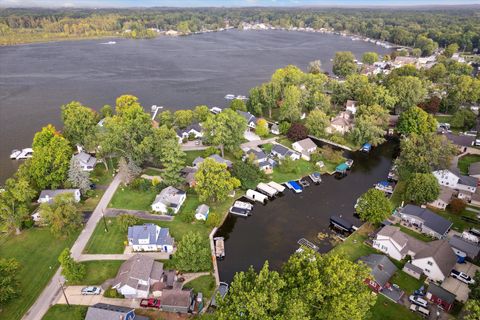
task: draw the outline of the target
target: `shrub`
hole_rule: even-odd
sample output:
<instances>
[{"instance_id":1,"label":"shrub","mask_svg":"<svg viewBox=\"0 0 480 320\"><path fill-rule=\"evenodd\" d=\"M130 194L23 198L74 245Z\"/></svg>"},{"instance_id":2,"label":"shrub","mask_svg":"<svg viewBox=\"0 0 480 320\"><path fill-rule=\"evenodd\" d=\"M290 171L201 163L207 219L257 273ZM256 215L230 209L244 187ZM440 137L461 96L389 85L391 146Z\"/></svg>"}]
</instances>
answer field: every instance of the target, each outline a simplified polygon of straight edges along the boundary
<instances>
[{"instance_id":1,"label":"shrub","mask_svg":"<svg viewBox=\"0 0 480 320\"><path fill-rule=\"evenodd\" d=\"M194 212L182 212L182 213L178 215L178 217L182 222L189 223L193 221L194 221Z\"/></svg>"},{"instance_id":2,"label":"shrub","mask_svg":"<svg viewBox=\"0 0 480 320\"><path fill-rule=\"evenodd\" d=\"M216 212L210 212L207 219L206 224L207 226L211 228L215 227L219 225L221 221L221 215Z\"/></svg>"},{"instance_id":3,"label":"shrub","mask_svg":"<svg viewBox=\"0 0 480 320\"><path fill-rule=\"evenodd\" d=\"M250 189L255 189L257 184L261 181L263 174L257 166L250 162L238 161L234 163L232 173L236 177L240 180L241 184L241 188L245 190Z\"/></svg>"},{"instance_id":4,"label":"shrub","mask_svg":"<svg viewBox=\"0 0 480 320\"><path fill-rule=\"evenodd\" d=\"M125 297L116 291L118 290L111 288L113 287L109 287L109 288L105 290L103 296L107 298L123 298Z\"/></svg>"},{"instance_id":5,"label":"shrub","mask_svg":"<svg viewBox=\"0 0 480 320\"><path fill-rule=\"evenodd\" d=\"M208 148L204 150L203 155L204 158L208 157L214 154L218 154L221 152L215 147L212 146L208 147Z\"/></svg>"},{"instance_id":6,"label":"shrub","mask_svg":"<svg viewBox=\"0 0 480 320\"><path fill-rule=\"evenodd\" d=\"M141 220L137 217L133 215L129 214L122 214L118 216L118 221L123 231L127 231L128 229L128 227L138 224L140 221Z\"/></svg>"},{"instance_id":7,"label":"shrub","mask_svg":"<svg viewBox=\"0 0 480 320\"><path fill-rule=\"evenodd\" d=\"M287 137L292 141L298 141L307 138L308 134L308 130L303 124L299 123L293 123L289 129L288 128Z\"/></svg>"},{"instance_id":8,"label":"shrub","mask_svg":"<svg viewBox=\"0 0 480 320\"><path fill-rule=\"evenodd\" d=\"M281 122L279 126L279 130L282 135L285 135L288 131L290 129L291 125L289 122L288 122L285 121Z\"/></svg>"},{"instance_id":9,"label":"shrub","mask_svg":"<svg viewBox=\"0 0 480 320\"><path fill-rule=\"evenodd\" d=\"M320 149L320 155L326 160L333 163L338 163L342 161L343 160L343 156L341 151L334 150L334 149L329 146L325 146Z\"/></svg>"},{"instance_id":10,"label":"shrub","mask_svg":"<svg viewBox=\"0 0 480 320\"><path fill-rule=\"evenodd\" d=\"M455 214L460 214L466 207L466 202L460 199L456 198L452 200L448 206L451 212Z\"/></svg>"},{"instance_id":11,"label":"shrub","mask_svg":"<svg viewBox=\"0 0 480 320\"><path fill-rule=\"evenodd\" d=\"M288 157L282 160L281 161L278 167L278 170L282 173L292 173L296 172L298 168L295 163L295 161Z\"/></svg>"},{"instance_id":12,"label":"shrub","mask_svg":"<svg viewBox=\"0 0 480 320\"><path fill-rule=\"evenodd\" d=\"M150 181L142 178L136 178L130 183L130 187L134 190L141 191L146 191L150 189L151 185L152 185Z\"/></svg>"}]
</instances>

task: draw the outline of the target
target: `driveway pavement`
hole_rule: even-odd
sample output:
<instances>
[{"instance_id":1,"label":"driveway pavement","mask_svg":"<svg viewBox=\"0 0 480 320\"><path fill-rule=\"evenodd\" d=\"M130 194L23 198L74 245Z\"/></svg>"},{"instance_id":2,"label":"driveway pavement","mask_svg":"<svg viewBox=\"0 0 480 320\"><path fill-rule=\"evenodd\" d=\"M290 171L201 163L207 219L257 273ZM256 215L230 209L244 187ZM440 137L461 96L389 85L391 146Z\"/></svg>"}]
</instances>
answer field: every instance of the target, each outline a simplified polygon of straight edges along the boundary
<instances>
[{"instance_id":1,"label":"driveway pavement","mask_svg":"<svg viewBox=\"0 0 480 320\"><path fill-rule=\"evenodd\" d=\"M449 276L442 284L443 288L456 295L456 299L461 302L465 302L467 301L470 290L468 287L468 285L454 278ZM474 265L469 262L462 264L456 264L454 268L458 271L463 272L467 274L472 277L474 276L476 271L480 269L480 267Z\"/></svg>"},{"instance_id":2,"label":"driveway pavement","mask_svg":"<svg viewBox=\"0 0 480 320\"><path fill-rule=\"evenodd\" d=\"M256 140L246 142L242 144L241 143L241 148L244 149L249 149L247 148L253 149L257 148L259 146L264 144L271 143L275 142L278 138L279 137L274 137L268 139L262 140L259 138Z\"/></svg>"},{"instance_id":3,"label":"driveway pavement","mask_svg":"<svg viewBox=\"0 0 480 320\"><path fill-rule=\"evenodd\" d=\"M103 303L126 307L139 308L139 300L135 299L125 299L111 298L107 298L102 295L81 295L81 289L85 286L70 286L65 289L65 294L67 297L69 303L75 305L83 305L88 306L93 305L97 303ZM58 304L66 304L65 298L62 293L56 302Z\"/></svg>"},{"instance_id":4,"label":"driveway pavement","mask_svg":"<svg viewBox=\"0 0 480 320\"><path fill-rule=\"evenodd\" d=\"M81 256L83 251L97 224L102 217L102 213L106 208L114 194L121 181L120 175L116 175L102 197L87 223L74 244L71 249L72 255L76 260ZM59 268L35 302L23 317L22 320L41 320L44 315L48 310L50 306L58 300L58 296L60 293L60 288L59 283L64 281Z\"/></svg>"}]
</instances>

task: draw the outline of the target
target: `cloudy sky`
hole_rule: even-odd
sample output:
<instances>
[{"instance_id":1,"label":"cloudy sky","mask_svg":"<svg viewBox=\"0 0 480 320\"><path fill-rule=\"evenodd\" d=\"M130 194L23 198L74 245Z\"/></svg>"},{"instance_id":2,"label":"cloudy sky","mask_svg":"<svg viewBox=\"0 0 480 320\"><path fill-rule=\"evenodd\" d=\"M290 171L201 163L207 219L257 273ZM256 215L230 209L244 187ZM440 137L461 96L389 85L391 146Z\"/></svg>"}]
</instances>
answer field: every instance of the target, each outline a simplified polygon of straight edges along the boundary
<instances>
[{"instance_id":1,"label":"cloudy sky","mask_svg":"<svg viewBox=\"0 0 480 320\"><path fill-rule=\"evenodd\" d=\"M391 5L428 5L441 4L445 5L460 4L480 4L480 0L382 0L342 0L338 1L316 0L96 0L4 0L0 0L0 6L7 7L98 7L137 7L166 6L181 7L204 6L287 6L337 5L351 6L360 5L378 5L382 6Z\"/></svg>"}]
</instances>

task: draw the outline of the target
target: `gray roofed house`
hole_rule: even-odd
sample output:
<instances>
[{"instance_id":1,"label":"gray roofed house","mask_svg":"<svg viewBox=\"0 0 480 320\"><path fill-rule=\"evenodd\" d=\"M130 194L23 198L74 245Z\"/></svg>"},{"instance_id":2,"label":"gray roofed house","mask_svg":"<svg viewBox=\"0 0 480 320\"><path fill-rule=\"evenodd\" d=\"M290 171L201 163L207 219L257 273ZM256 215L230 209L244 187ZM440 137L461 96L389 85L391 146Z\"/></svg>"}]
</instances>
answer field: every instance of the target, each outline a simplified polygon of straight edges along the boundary
<instances>
[{"instance_id":1,"label":"gray roofed house","mask_svg":"<svg viewBox=\"0 0 480 320\"><path fill-rule=\"evenodd\" d=\"M172 312L187 313L191 310L193 299L193 292L191 289L187 290L175 289L167 289L163 290L161 298L161 307L162 311Z\"/></svg>"},{"instance_id":2,"label":"gray roofed house","mask_svg":"<svg viewBox=\"0 0 480 320\"><path fill-rule=\"evenodd\" d=\"M214 155L210 155L208 158L214 159L216 162L226 164L228 169L232 167L232 162L229 160L225 159L218 155L216 154L212 154ZM205 159L202 157L197 157L193 162L193 166L198 168L199 165L204 162Z\"/></svg>"},{"instance_id":3,"label":"gray roofed house","mask_svg":"<svg viewBox=\"0 0 480 320\"><path fill-rule=\"evenodd\" d=\"M459 182L457 183L464 185L477 188L478 183L478 178L471 176L459 175ZM474 190L473 192L475 192Z\"/></svg>"},{"instance_id":4,"label":"gray roofed house","mask_svg":"<svg viewBox=\"0 0 480 320\"><path fill-rule=\"evenodd\" d=\"M371 274L376 282L383 288L398 269L388 258L387 256L380 254L370 254L370 255L359 258L358 261L361 261L367 265L371 270Z\"/></svg>"},{"instance_id":5,"label":"gray roofed house","mask_svg":"<svg viewBox=\"0 0 480 320\"><path fill-rule=\"evenodd\" d=\"M133 308L124 307L107 304L102 303L98 303L88 307L86 316L85 320L142 320L148 320L148 317L140 316L135 315L135 309Z\"/></svg>"},{"instance_id":6,"label":"gray roofed house","mask_svg":"<svg viewBox=\"0 0 480 320\"><path fill-rule=\"evenodd\" d=\"M81 196L80 189L57 189L55 190L42 190L37 201L39 203L50 203L53 201L54 197L60 194L66 194L70 193L74 195L73 196L76 202L78 202L81 200Z\"/></svg>"},{"instance_id":7,"label":"gray roofed house","mask_svg":"<svg viewBox=\"0 0 480 320\"><path fill-rule=\"evenodd\" d=\"M280 159L284 159L288 157L289 157L293 160L297 160L300 159L300 154L280 144L274 144L271 150L271 155L278 157Z\"/></svg>"},{"instance_id":8,"label":"gray roofed house","mask_svg":"<svg viewBox=\"0 0 480 320\"><path fill-rule=\"evenodd\" d=\"M177 136L180 140L187 139L191 133L195 138L201 138L203 135L202 128L200 124L198 123L194 123L190 125L183 129L176 129Z\"/></svg>"},{"instance_id":9,"label":"gray roofed house","mask_svg":"<svg viewBox=\"0 0 480 320\"><path fill-rule=\"evenodd\" d=\"M428 204L431 206L435 207L439 209L445 209L449 204L455 192L453 189L441 185L440 188L440 193L437 199L430 203Z\"/></svg>"},{"instance_id":10,"label":"gray roofed house","mask_svg":"<svg viewBox=\"0 0 480 320\"><path fill-rule=\"evenodd\" d=\"M448 220L442 217L428 209L419 207L414 205L409 204L399 210L400 215L403 220L413 226L420 228L422 233L441 239L445 237L448 232L453 224Z\"/></svg>"},{"instance_id":11,"label":"gray roofed house","mask_svg":"<svg viewBox=\"0 0 480 320\"><path fill-rule=\"evenodd\" d=\"M84 152L80 152L77 154L72 156L78 161L78 162L81 167L83 171L93 171L97 162L97 159L89 154Z\"/></svg>"},{"instance_id":12,"label":"gray roofed house","mask_svg":"<svg viewBox=\"0 0 480 320\"><path fill-rule=\"evenodd\" d=\"M301 153L303 158L308 161L310 160L310 154L314 152L317 148L317 145L309 138L307 138L296 142L292 144L292 148L296 151Z\"/></svg>"},{"instance_id":13,"label":"gray roofed house","mask_svg":"<svg viewBox=\"0 0 480 320\"><path fill-rule=\"evenodd\" d=\"M457 260L456 256L447 240L438 240L429 242L427 247L417 253L412 260L411 263L416 266L423 269L424 274L431 279L435 281L442 281L449 276L450 272L455 265Z\"/></svg>"},{"instance_id":14,"label":"gray roofed house","mask_svg":"<svg viewBox=\"0 0 480 320\"><path fill-rule=\"evenodd\" d=\"M163 264L154 260L154 258L146 255L136 254L121 265L116 277L112 280L112 287L127 298L146 298L149 294L149 290L151 285L156 282L161 281L163 274Z\"/></svg>"},{"instance_id":15,"label":"gray roofed house","mask_svg":"<svg viewBox=\"0 0 480 320\"><path fill-rule=\"evenodd\" d=\"M449 239L449 243L455 253L455 254L462 253L466 254L466 256L472 260L474 260L478 258L480 253L480 245L476 243L467 240L457 235L453 235L452 238Z\"/></svg>"},{"instance_id":16,"label":"gray roofed house","mask_svg":"<svg viewBox=\"0 0 480 320\"><path fill-rule=\"evenodd\" d=\"M413 277L417 279L420 279L423 274L423 269L414 265L409 262L407 262L404 266L402 270L403 271Z\"/></svg>"},{"instance_id":17,"label":"gray roofed house","mask_svg":"<svg viewBox=\"0 0 480 320\"><path fill-rule=\"evenodd\" d=\"M129 245L133 247L133 251L158 251L171 253L172 251L173 253L174 239L170 236L168 228L162 228L154 224L148 224L132 226L128 227L128 239Z\"/></svg>"},{"instance_id":18,"label":"gray roofed house","mask_svg":"<svg viewBox=\"0 0 480 320\"><path fill-rule=\"evenodd\" d=\"M479 177L480 179L480 162L477 162L470 164L468 171L469 175L478 179Z\"/></svg>"},{"instance_id":19,"label":"gray roofed house","mask_svg":"<svg viewBox=\"0 0 480 320\"><path fill-rule=\"evenodd\" d=\"M456 295L437 285L431 282L428 287L426 295L427 298L436 304L441 306L446 312L449 312L452 308L454 304L456 297Z\"/></svg>"},{"instance_id":20,"label":"gray roofed house","mask_svg":"<svg viewBox=\"0 0 480 320\"><path fill-rule=\"evenodd\" d=\"M246 121L249 128L255 129L257 121L257 118L249 112L248 112L237 110L237 113L243 117Z\"/></svg>"},{"instance_id":21,"label":"gray roofed house","mask_svg":"<svg viewBox=\"0 0 480 320\"><path fill-rule=\"evenodd\" d=\"M250 149L246 151L246 155L248 158L251 154L255 162L259 162L264 161L268 158L267 157L266 153L262 150L261 150Z\"/></svg>"},{"instance_id":22,"label":"gray roofed house","mask_svg":"<svg viewBox=\"0 0 480 320\"><path fill-rule=\"evenodd\" d=\"M472 146L474 142L476 137L475 136L465 135L459 135L447 132L443 135L454 144L463 149L464 148L470 147Z\"/></svg>"},{"instance_id":23,"label":"gray roofed house","mask_svg":"<svg viewBox=\"0 0 480 320\"><path fill-rule=\"evenodd\" d=\"M160 212L167 214L170 208L175 214L179 211L181 206L184 202L186 198L186 194L185 191L180 190L172 186L168 186L161 191L156 197L152 205L151 206L153 211Z\"/></svg>"},{"instance_id":24,"label":"gray roofed house","mask_svg":"<svg viewBox=\"0 0 480 320\"><path fill-rule=\"evenodd\" d=\"M195 174L198 170L199 169L195 167L191 167L187 166L181 170L181 174L185 181L190 187L194 187L195 185Z\"/></svg>"}]
</instances>

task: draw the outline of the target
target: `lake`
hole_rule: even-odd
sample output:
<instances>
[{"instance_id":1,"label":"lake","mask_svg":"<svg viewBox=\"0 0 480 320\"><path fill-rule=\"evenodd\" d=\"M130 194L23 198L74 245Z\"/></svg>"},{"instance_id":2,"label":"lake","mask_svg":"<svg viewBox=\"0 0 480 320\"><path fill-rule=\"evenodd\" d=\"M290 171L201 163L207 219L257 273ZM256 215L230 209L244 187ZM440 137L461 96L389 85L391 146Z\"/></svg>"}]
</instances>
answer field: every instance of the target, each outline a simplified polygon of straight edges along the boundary
<instances>
[{"instance_id":1,"label":"lake","mask_svg":"<svg viewBox=\"0 0 480 320\"><path fill-rule=\"evenodd\" d=\"M341 216L358 227L363 223L354 216L354 208L357 198L378 182L386 179L394 157L398 152L398 142L391 141L372 149L369 155L361 152L346 153L347 157L354 160L354 165L348 175L342 179L338 180L334 176L322 175L322 182L318 185L312 185L304 189L302 193L296 194L287 189L282 196L270 201L265 205L255 204L251 216L246 218L229 215L215 235L225 237L225 248L226 256L224 260L218 262L219 273L221 281L231 282L236 271L246 271L251 264L257 271L263 266L265 259L269 261L270 268L278 270L291 254L300 246L296 243L299 239L304 238L318 245L322 253L329 251L333 247L329 239L321 241L317 238L318 233L325 233L332 234L329 228L329 220L332 215Z\"/></svg>"},{"instance_id":2,"label":"lake","mask_svg":"<svg viewBox=\"0 0 480 320\"><path fill-rule=\"evenodd\" d=\"M0 47L0 174L0 184L16 170L18 163L9 159L11 150L30 146L34 133L49 123L60 126L60 105L76 100L97 110L106 104L114 105L116 97L126 93L136 95L148 111L153 103L174 110L191 107L202 104L224 106L227 102L222 98L228 93L247 95L250 88L267 81L275 70L292 63L306 70L309 61L320 59L325 70L331 71L331 61L336 51L352 51L359 60L365 51L374 51L385 55L389 50L371 43L356 41L336 35L275 30L269 31L232 31L220 32L173 38L163 37L150 40L117 39L115 45L102 44L107 40L72 41Z\"/></svg>"}]
</instances>

